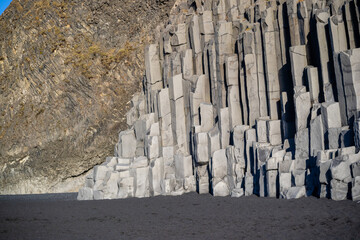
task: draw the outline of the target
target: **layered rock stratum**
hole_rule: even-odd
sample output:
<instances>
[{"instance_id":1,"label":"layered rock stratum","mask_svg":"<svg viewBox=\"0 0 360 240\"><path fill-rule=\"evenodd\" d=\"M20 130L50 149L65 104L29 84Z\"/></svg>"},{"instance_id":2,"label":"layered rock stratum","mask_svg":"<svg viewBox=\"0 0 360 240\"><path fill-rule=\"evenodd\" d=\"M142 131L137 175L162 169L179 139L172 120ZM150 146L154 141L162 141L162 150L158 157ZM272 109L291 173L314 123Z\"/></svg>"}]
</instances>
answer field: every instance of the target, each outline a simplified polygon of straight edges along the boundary
<instances>
[{"instance_id":1,"label":"layered rock stratum","mask_svg":"<svg viewBox=\"0 0 360 240\"><path fill-rule=\"evenodd\" d=\"M118 131L127 127L125 115L134 92L138 91L144 71L144 46L154 39L152 30L167 17L174 3L174 0L128 1L93 0L89 1L69 0L14 0L0 18L0 189L1 194L77 191L83 181L83 177L93 166L102 162L105 156L110 155L117 140Z\"/></svg>"},{"instance_id":2,"label":"layered rock stratum","mask_svg":"<svg viewBox=\"0 0 360 240\"><path fill-rule=\"evenodd\" d=\"M284 1L220 0L207 1L190 0L179 2L167 25L158 28L158 39L146 48L145 57L146 75L143 81L143 90L134 96L131 109L127 114L129 129L120 133L113 157L108 157L104 163L94 168L94 172L88 175L84 186L79 192L78 199L104 199L166 195L177 195L187 192L210 193L216 196L231 196L236 197L252 195L287 198L288 199L312 195L339 200L347 199L360 200L359 112L360 108L360 84L359 1L291 0Z\"/></svg>"}]
</instances>

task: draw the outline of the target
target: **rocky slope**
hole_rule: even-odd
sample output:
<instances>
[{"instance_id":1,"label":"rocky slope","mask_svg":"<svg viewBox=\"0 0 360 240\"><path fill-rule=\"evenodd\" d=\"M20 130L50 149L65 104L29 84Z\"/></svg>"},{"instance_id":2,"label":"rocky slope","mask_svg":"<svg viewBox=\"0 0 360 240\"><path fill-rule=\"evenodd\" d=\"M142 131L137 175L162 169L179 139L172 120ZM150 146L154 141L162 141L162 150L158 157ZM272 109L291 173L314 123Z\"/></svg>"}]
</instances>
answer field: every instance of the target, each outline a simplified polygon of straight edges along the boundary
<instances>
[{"instance_id":1,"label":"rocky slope","mask_svg":"<svg viewBox=\"0 0 360 240\"><path fill-rule=\"evenodd\" d=\"M153 39L154 28L166 18L175 0L137 1L124 1L95 0L89 1L71 0L14 0L0 18L0 193L38 193L76 190L78 186L75 181L95 165L102 162L104 157L113 152L113 146L117 139L118 132L126 127L125 114L133 93L139 89L144 66L144 46Z\"/></svg>"}]
</instances>

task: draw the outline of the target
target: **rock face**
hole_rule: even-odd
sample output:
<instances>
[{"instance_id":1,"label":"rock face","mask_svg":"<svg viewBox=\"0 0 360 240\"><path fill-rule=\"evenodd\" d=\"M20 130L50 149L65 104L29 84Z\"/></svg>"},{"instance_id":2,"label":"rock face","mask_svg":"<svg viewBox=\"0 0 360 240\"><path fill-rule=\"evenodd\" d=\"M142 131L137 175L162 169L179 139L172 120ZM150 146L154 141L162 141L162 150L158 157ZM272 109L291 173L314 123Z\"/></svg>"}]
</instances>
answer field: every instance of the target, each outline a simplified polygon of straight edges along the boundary
<instances>
[{"instance_id":1,"label":"rock face","mask_svg":"<svg viewBox=\"0 0 360 240\"><path fill-rule=\"evenodd\" d=\"M0 17L0 178L0 194L31 193L77 191L85 179L85 173L113 152L113 146L117 140L119 130L127 128L125 115L129 108L129 102L134 94L139 88L144 71L144 48L153 38L153 29L165 19L175 1L171 0L158 0L149 2L96 0L85 1L51 0L37 0L31 1L13 0L9 7Z\"/></svg>"},{"instance_id":2,"label":"rock face","mask_svg":"<svg viewBox=\"0 0 360 240\"><path fill-rule=\"evenodd\" d=\"M120 133L114 156L96 168L93 174L88 175L85 187L80 191L78 199L94 199L175 195L191 191L222 196L230 195L236 197L254 194L265 197L297 198L312 195L340 200L348 198L359 199L359 166L360 156L357 152L359 133L358 113L360 109L360 84L359 7L357 2L311 0L307 1L241 1L221 0L211 1L191 0L178 2L168 24L161 27L159 36L155 43L148 46L145 55L146 75L143 82L143 91L133 97L132 107L127 116L128 130Z\"/></svg>"}]
</instances>

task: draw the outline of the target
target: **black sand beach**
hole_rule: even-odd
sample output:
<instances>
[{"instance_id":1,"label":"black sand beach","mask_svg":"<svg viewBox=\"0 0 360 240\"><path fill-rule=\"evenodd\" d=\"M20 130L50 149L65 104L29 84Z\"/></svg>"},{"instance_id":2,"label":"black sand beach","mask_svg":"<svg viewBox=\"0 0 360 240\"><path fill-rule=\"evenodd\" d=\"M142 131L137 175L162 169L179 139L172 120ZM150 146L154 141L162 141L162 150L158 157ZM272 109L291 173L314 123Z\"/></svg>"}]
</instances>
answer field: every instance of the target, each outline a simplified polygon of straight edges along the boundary
<instances>
[{"instance_id":1,"label":"black sand beach","mask_svg":"<svg viewBox=\"0 0 360 240\"><path fill-rule=\"evenodd\" d=\"M259 198L254 196L237 198L223 197L215 198L209 195L200 195L192 193L177 197L158 197L139 199L91 201L76 201L76 194L57 194L14 196L0 196L0 239L360 239L360 203L349 201L336 202L328 199L304 198L296 200L286 200L267 198Z\"/></svg>"}]
</instances>

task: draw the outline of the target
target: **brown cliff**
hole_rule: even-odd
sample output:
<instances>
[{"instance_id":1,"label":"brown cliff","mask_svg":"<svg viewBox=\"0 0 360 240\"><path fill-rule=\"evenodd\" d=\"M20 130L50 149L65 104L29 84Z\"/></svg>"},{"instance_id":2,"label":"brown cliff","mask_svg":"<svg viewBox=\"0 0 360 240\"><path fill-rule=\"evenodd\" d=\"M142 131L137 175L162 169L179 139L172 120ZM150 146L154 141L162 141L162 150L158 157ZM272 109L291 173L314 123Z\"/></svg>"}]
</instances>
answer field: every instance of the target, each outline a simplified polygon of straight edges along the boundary
<instances>
[{"instance_id":1,"label":"brown cliff","mask_svg":"<svg viewBox=\"0 0 360 240\"><path fill-rule=\"evenodd\" d=\"M90 1L46 0L14 0L9 7L0 17L0 178L0 193L34 193L78 190L77 181L82 185L81 177L93 166L102 162L104 157L113 153L113 147L118 137L118 132L126 127L126 112L133 93L139 89L144 66L143 60L144 46L152 40L155 27L165 19L175 0L139 1L124 1L94 0Z\"/></svg>"}]
</instances>

